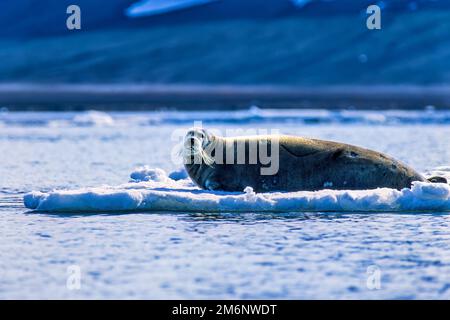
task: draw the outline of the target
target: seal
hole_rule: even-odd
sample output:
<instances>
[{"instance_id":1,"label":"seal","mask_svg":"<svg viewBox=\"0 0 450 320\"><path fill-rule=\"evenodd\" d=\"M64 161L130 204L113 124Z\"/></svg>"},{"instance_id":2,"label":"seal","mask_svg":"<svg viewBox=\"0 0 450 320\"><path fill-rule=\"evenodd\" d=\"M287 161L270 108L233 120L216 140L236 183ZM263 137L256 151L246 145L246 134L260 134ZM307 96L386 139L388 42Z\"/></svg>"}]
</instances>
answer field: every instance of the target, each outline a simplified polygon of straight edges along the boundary
<instances>
[{"instance_id":1,"label":"seal","mask_svg":"<svg viewBox=\"0 0 450 320\"><path fill-rule=\"evenodd\" d=\"M374 189L383 187L397 189L410 188L413 181L426 181L436 183L446 183L445 178L440 177L426 178L408 166L389 156L379 152L343 143L283 135L249 136L228 138L217 136L206 130L194 128L188 131L184 140L183 156L185 168L190 178L201 188L211 190L236 191L242 192L248 186L257 192L284 191L314 191L323 189L346 190L353 190Z\"/></svg>"}]
</instances>

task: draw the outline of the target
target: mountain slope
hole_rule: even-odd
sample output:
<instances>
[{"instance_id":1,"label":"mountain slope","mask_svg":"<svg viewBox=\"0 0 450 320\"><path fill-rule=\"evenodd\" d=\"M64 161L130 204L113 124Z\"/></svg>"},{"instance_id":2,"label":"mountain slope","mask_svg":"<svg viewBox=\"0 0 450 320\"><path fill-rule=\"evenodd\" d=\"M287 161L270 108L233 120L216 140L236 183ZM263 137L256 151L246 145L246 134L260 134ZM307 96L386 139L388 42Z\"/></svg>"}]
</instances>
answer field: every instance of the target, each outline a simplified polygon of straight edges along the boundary
<instances>
[{"instance_id":1,"label":"mountain slope","mask_svg":"<svg viewBox=\"0 0 450 320\"><path fill-rule=\"evenodd\" d=\"M249 84L436 84L450 83L450 11L424 11L383 17L383 29L379 31L370 31L365 28L365 17L360 15L349 17L338 16L314 18L296 17L267 21L228 21L135 29L119 29L82 33L56 37L36 38L25 42L20 40L0 40L0 82L29 82L50 83L57 82L80 83L144 83L216 83Z\"/></svg>"}]
</instances>

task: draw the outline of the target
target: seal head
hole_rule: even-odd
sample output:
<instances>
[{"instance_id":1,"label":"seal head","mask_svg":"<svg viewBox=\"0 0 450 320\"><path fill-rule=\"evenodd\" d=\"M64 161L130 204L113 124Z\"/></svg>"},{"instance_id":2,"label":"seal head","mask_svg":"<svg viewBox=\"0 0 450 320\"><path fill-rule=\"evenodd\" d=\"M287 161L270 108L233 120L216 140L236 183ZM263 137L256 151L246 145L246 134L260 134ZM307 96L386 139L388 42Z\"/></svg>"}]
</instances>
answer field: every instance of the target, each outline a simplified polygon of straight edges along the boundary
<instances>
[{"instance_id":1,"label":"seal head","mask_svg":"<svg viewBox=\"0 0 450 320\"><path fill-rule=\"evenodd\" d=\"M204 189L214 189L218 186L212 186L208 178L214 172L214 160L211 151L214 148L215 136L201 128L192 128L187 133L184 139L183 146L183 151L182 153L184 165L188 174L195 183Z\"/></svg>"}]
</instances>

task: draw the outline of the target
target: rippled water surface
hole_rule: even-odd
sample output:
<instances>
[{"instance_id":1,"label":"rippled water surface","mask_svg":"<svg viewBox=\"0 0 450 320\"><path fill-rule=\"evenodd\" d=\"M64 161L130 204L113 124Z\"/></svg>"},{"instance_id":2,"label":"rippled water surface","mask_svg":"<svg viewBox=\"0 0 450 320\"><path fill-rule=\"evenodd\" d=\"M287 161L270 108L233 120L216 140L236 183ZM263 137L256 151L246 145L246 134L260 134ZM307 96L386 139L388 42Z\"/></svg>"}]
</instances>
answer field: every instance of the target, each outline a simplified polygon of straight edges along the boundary
<instances>
[{"instance_id":1,"label":"rippled water surface","mask_svg":"<svg viewBox=\"0 0 450 320\"><path fill-rule=\"evenodd\" d=\"M127 182L131 171L137 166L148 165L170 171L179 166L170 160L172 151L177 142L171 138L173 133L191 127L196 116L191 114L134 114L109 116L104 114L20 114L2 113L0 119L0 298L314 298L368 298L450 298L450 217L446 212L406 213L267 213L162 213L66 214L34 213L24 208L22 200L24 193L34 190L70 189L87 186L114 185ZM259 114L254 110L248 114L216 114L204 119L206 128L278 128L283 133L347 142L389 153L423 172L439 166L448 166L450 162L450 128L447 114L392 115L369 113L352 115L315 112L304 115L291 115L278 118ZM81 290L68 290L68 266L80 266L81 274ZM373 290L373 280L380 275L380 289Z\"/></svg>"}]
</instances>

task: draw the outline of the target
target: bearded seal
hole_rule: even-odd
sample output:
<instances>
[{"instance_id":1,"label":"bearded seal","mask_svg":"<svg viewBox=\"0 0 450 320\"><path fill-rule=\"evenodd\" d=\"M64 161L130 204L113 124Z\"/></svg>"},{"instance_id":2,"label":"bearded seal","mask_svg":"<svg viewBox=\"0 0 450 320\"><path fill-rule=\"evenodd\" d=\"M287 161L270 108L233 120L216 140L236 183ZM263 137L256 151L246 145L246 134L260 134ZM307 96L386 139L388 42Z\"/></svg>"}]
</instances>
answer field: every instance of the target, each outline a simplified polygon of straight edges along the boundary
<instances>
[{"instance_id":1,"label":"bearded seal","mask_svg":"<svg viewBox=\"0 0 450 320\"><path fill-rule=\"evenodd\" d=\"M389 156L382 153L359 147L342 143L284 135L251 136L227 138L217 136L206 130L194 128L188 131L184 140L183 156L185 168L189 176L199 187L209 190L234 191L242 191L249 186L256 192L285 191L314 191L323 189L346 190L353 190L374 189L383 187L397 189L410 188L413 181L446 182L445 178L435 177L428 179L406 165ZM261 154L261 150L267 148L271 150L265 159L249 160L256 153ZM269 163L268 158L273 162L278 161L278 166L274 172L267 171ZM238 144L242 147L240 156Z\"/></svg>"}]
</instances>

